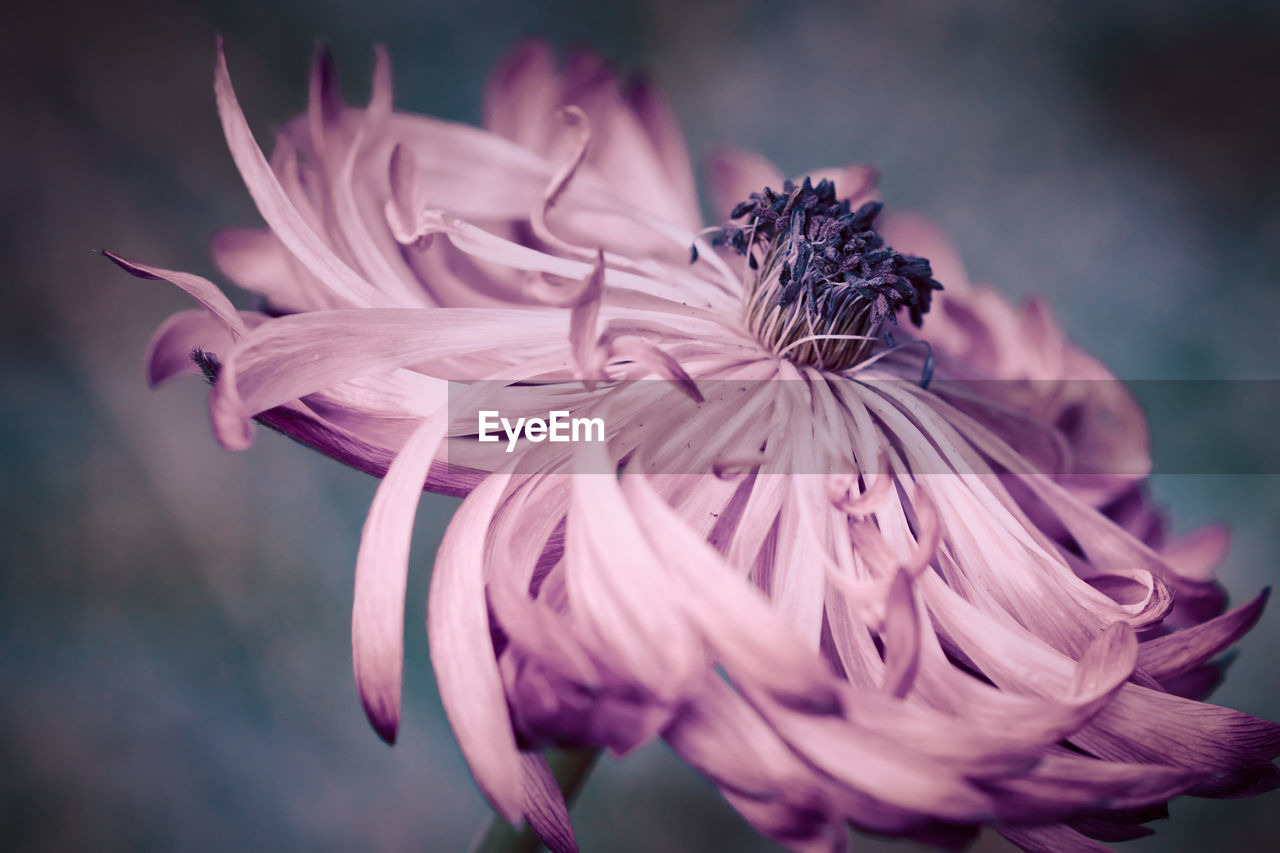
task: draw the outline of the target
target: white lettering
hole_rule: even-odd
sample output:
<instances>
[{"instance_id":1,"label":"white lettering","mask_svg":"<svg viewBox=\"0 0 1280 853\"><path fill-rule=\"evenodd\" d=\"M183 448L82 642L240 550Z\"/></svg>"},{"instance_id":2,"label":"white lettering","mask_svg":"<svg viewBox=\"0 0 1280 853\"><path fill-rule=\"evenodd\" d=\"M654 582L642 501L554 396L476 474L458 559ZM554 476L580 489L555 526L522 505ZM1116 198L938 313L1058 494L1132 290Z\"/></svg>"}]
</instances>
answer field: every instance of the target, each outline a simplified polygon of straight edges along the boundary
<instances>
[{"instance_id":1,"label":"white lettering","mask_svg":"<svg viewBox=\"0 0 1280 853\"><path fill-rule=\"evenodd\" d=\"M581 441L591 441L604 442L605 426L602 418L575 418L572 422L572 441L576 442ZM581 439L579 437L579 428L582 427L585 436ZM591 431L593 427L596 429L596 438L591 438Z\"/></svg>"},{"instance_id":2,"label":"white lettering","mask_svg":"<svg viewBox=\"0 0 1280 853\"><path fill-rule=\"evenodd\" d=\"M495 442L499 441L499 437L495 434L490 435L489 430L498 428L499 424L496 420L491 420L491 418L495 418L500 414L496 411L488 410L490 411L480 411L478 414L479 441L486 442Z\"/></svg>"},{"instance_id":3,"label":"white lettering","mask_svg":"<svg viewBox=\"0 0 1280 853\"><path fill-rule=\"evenodd\" d=\"M570 418L570 412L566 410L549 411L547 419L519 417L513 422L494 410L480 410L478 414L478 440L482 442L500 442L499 425L505 433L507 442L506 453L513 452L521 437L536 444L548 440L557 443L586 441L591 442L603 442L605 438L605 424L603 418Z\"/></svg>"},{"instance_id":4,"label":"white lettering","mask_svg":"<svg viewBox=\"0 0 1280 853\"><path fill-rule=\"evenodd\" d=\"M562 410L549 412L550 436L549 434L550 441L554 443L563 442L567 442L571 439L565 430L569 425L567 419L570 412Z\"/></svg>"},{"instance_id":5,"label":"white lettering","mask_svg":"<svg viewBox=\"0 0 1280 853\"><path fill-rule=\"evenodd\" d=\"M506 452L513 452L515 445L518 440L520 431L525 422L525 418L521 417L517 421L513 430L510 423L510 421L504 417L501 419L508 438L508 446Z\"/></svg>"}]
</instances>

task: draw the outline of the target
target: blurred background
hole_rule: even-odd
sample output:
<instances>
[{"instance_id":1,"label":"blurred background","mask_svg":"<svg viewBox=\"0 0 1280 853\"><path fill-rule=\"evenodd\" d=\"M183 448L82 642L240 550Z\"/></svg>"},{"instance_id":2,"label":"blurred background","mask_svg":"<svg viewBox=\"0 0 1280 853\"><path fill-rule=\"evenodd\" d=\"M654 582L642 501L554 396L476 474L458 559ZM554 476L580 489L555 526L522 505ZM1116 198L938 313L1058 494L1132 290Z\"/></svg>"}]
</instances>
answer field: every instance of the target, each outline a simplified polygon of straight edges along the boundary
<instances>
[{"instance_id":1,"label":"blurred background","mask_svg":"<svg viewBox=\"0 0 1280 853\"><path fill-rule=\"evenodd\" d=\"M1004 0L970 3L701 4L692 0L598 3L287 0L127 0L101 5L54 0L0 12L0 221L5 249L0 256L0 518L5 526L0 608L0 849L462 850L489 819L444 721L430 672L422 622L431 557L455 502L427 495L418 522L408 609L405 714L399 746L387 750L366 726L350 675L349 616L355 546L375 482L268 433L238 456L219 450L206 423L205 387L194 379L150 394L140 364L151 329L188 301L173 287L131 279L94 253L101 248L218 279L205 248L219 226L260 222L224 148L211 93L215 32L225 34L234 82L260 141L305 106L310 51L319 38L334 48L349 101L364 100L375 43L387 44L394 63L397 107L477 123L487 68L523 35L542 35L560 47L589 44L623 69L650 72L669 92L696 156L721 143L760 150L790 173L862 160L879 166L889 207L926 213L951 234L974 279L998 284L1012 297L1044 293L1070 335L1127 379L1280 378L1280 49L1280 8L1274 3L1027 4ZM585 850L776 850L750 833L709 787L658 745L599 768L574 812ZM1278 577L1280 477L1161 474L1153 487L1181 531L1214 519L1232 523L1236 542L1221 577L1237 603ZM1280 837L1280 810L1274 797L1232 802L1178 801L1159 835L1131 850L1270 849ZM1280 719L1280 618L1272 611L1249 637L1216 701ZM1276 434L1272 419L1223 426L1191 398L1154 425L1158 467L1166 440L1204 454L1194 470L1211 470L1228 428L1260 442Z\"/></svg>"}]
</instances>

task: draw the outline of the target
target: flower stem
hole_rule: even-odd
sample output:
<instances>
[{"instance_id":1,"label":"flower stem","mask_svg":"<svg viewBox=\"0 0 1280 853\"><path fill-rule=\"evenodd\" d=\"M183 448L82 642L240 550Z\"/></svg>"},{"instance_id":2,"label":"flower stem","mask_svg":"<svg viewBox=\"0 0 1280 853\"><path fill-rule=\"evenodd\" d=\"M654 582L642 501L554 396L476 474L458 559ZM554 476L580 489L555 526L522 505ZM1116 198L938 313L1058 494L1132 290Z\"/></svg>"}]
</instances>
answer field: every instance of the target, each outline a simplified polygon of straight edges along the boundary
<instances>
[{"instance_id":1,"label":"flower stem","mask_svg":"<svg viewBox=\"0 0 1280 853\"><path fill-rule=\"evenodd\" d=\"M600 753L594 749L570 749L550 752L546 757L567 805L571 806L594 766ZM541 842L527 823L523 828L518 830L496 815L487 830L473 848L473 853L537 853L541 848Z\"/></svg>"}]
</instances>

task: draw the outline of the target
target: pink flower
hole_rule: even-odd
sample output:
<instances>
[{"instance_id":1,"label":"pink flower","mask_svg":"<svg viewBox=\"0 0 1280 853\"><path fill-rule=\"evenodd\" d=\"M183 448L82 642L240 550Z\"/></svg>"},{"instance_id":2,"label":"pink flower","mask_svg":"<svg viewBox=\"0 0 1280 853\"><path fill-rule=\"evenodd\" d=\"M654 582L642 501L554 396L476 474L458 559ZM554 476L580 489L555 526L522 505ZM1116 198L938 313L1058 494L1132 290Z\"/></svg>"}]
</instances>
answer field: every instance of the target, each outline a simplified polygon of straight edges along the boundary
<instances>
[{"instance_id":1,"label":"pink flower","mask_svg":"<svg viewBox=\"0 0 1280 853\"><path fill-rule=\"evenodd\" d=\"M713 782L752 825L796 850L843 848L846 826L953 847L989 824L1026 849L1070 849L1142 835L1172 797L1249 795L1275 787L1280 727L1199 700L1220 674L1213 660L1257 622L1266 594L1230 612L1212 571L1227 543L1219 528L1168 543L1142 484L1149 465L1146 423L1135 403L1099 362L1071 346L1039 300L1015 310L992 290L969 285L949 245L924 221L881 216L869 168L815 171L795 185L759 156L725 150L710 173L722 226L704 231L685 145L668 106L646 82L623 90L595 57L577 54L562 71L540 43L516 51L492 77L482 130L392 111L389 65L380 53L368 107L343 106L326 55L314 67L309 111L282 130L270 161L256 147L219 54L215 90L230 149L268 228L224 232L213 247L221 271L265 300L262 311L240 312L207 280L110 256L135 275L174 282L202 305L172 317L151 341L149 382L204 369L216 437L230 450L249 446L254 419L383 479L366 521L356 569L352 646L356 679L372 726L393 742L400 717L401 642L411 525L422 488L466 496L437 554L427 618L431 653L448 718L484 796L512 823L527 819L554 850L574 849L567 811L539 749L550 746L607 747L620 754L658 735ZM509 455L480 445L472 413L483 392L518 410L560 408L606 421L607 443L524 444Z\"/></svg>"}]
</instances>

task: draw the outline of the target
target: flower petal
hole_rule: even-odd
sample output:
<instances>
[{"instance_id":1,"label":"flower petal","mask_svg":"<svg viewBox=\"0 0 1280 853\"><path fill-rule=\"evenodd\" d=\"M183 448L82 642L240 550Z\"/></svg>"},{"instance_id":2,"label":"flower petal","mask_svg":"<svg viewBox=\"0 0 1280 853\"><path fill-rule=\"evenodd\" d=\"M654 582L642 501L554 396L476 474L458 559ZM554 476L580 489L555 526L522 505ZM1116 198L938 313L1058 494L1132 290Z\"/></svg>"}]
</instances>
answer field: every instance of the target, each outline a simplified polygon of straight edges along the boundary
<instances>
[{"instance_id":1,"label":"flower petal","mask_svg":"<svg viewBox=\"0 0 1280 853\"><path fill-rule=\"evenodd\" d=\"M1160 681L1182 675L1201 665L1236 642L1254 627L1261 615L1269 597L1270 589L1266 588L1250 602L1211 620L1143 643L1139 651L1139 663L1145 672Z\"/></svg>"},{"instance_id":2,"label":"flower petal","mask_svg":"<svg viewBox=\"0 0 1280 853\"><path fill-rule=\"evenodd\" d=\"M437 556L430 587L427 623L431 658L447 718L481 791L498 812L513 825L520 822L525 803L521 757L516 745L498 667L494 656L484 589L484 547L489 524L510 480L510 474L494 474L481 483L462 504L445 532Z\"/></svg>"},{"instance_id":3,"label":"flower petal","mask_svg":"<svg viewBox=\"0 0 1280 853\"><path fill-rule=\"evenodd\" d=\"M261 214L276 235L303 265L336 293L353 305L362 306L377 305L382 301L376 289L352 270L308 225L290 200L257 144L241 110L231 82L222 45L219 39L215 84L215 93L224 130L230 150L243 179Z\"/></svg>"},{"instance_id":4,"label":"flower petal","mask_svg":"<svg viewBox=\"0 0 1280 853\"><path fill-rule=\"evenodd\" d=\"M783 173L766 158L754 152L729 148L723 148L712 153L708 159L708 173L715 219L720 222L726 221L735 206L748 198L751 193L761 191L765 186L780 188L784 179Z\"/></svg>"},{"instance_id":5,"label":"flower petal","mask_svg":"<svg viewBox=\"0 0 1280 853\"><path fill-rule=\"evenodd\" d=\"M675 592L663 582L664 571L632 510L626 505L614 474L587 473L610 469L601 444L582 444L576 457L583 473L577 473L573 481L573 498L566 529L566 584L575 621L603 654L634 678L636 683L664 700L673 701L687 696L701 681L708 663L687 619L673 600Z\"/></svg>"},{"instance_id":6,"label":"flower petal","mask_svg":"<svg viewBox=\"0 0 1280 853\"><path fill-rule=\"evenodd\" d=\"M154 267L127 259L105 250L104 255L126 271L142 279L168 281L185 291L221 322L234 339L246 334L246 327L238 312L224 294L211 281L195 275Z\"/></svg>"},{"instance_id":7,"label":"flower petal","mask_svg":"<svg viewBox=\"0 0 1280 853\"><path fill-rule=\"evenodd\" d=\"M391 465L380 483L364 525L356 565L352 622L352 640L354 675L364 708L374 729L388 744L394 744L400 718L405 596L413 521L427 474L444 438L448 419L445 407L421 423Z\"/></svg>"},{"instance_id":8,"label":"flower petal","mask_svg":"<svg viewBox=\"0 0 1280 853\"><path fill-rule=\"evenodd\" d=\"M555 347L568 331L564 312L487 309L347 309L286 316L260 326L229 354L209 404L217 438L229 449L244 449L253 440L247 419L264 410L349 379L399 367L470 354L501 351L508 359L519 353L522 342L534 352Z\"/></svg>"},{"instance_id":9,"label":"flower petal","mask_svg":"<svg viewBox=\"0 0 1280 853\"><path fill-rule=\"evenodd\" d=\"M787 702L813 709L833 709L838 703L831 676L815 653L806 646L799 633L776 613L762 594L739 574L661 498L642 474L626 472L621 480L624 492L643 529L655 532L648 539L662 560L664 581L681 607L687 609L689 618L695 621L731 675L765 686Z\"/></svg>"},{"instance_id":10,"label":"flower petal","mask_svg":"<svg viewBox=\"0 0 1280 853\"><path fill-rule=\"evenodd\" d=\"M520 758L523 784L525 795L523 811L536 835L553 853L577 853L578 848L565 802L546 758L541 755L522 754Z\"/></svg>"},{"instance_id":11,"label":"flower petal","mask_svg":"<svg viewBox=\"0 0 1280 853\"><path fill-rule=\"evenodd\" d=\"M223 323L205 310L186 310L172 315L154 333L148 347L144 362L148 386L154 388L180 375L189 374L197 375L201 372L192 359L192 351L199 350L221 356L233 347L235 339ZM254 315L244 314L243 319Z\"/></svg>"}]
</instances>

